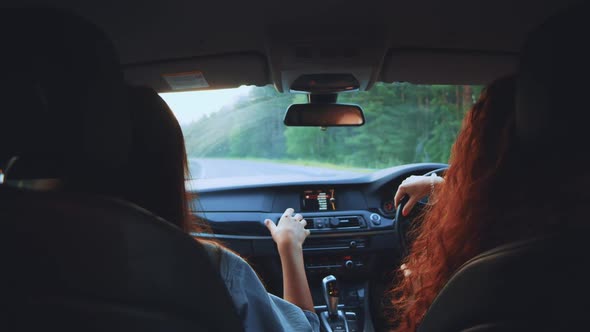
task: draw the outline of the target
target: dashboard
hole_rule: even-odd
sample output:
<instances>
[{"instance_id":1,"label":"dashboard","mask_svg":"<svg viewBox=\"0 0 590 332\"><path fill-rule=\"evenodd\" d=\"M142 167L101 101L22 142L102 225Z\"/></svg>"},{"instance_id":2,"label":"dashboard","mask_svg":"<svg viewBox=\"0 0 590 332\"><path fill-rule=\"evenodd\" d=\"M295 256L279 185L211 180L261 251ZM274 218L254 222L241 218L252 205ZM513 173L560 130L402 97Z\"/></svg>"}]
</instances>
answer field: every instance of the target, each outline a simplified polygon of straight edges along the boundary
<instances>
[{"instance_id":1,"label":"dashboard","mask_svg":"<svg viewBox=\"0 0 590 332\"><path fill-rule=\"evenodd\" d=\"M230 178L219 180L198 180L191 186L195 189L191 207L197 217L209 223L213 230L216 238L244 240L243 239L259 240L270 237L263 221L267 218L277 221L286 208L292 208L305 217L311 230L310 238L326 236L330 234L343 232L383 231L391 228L395 214L393 203L393 197L398 186L407 176L425 173L448 165L437 163L420 163L394 167L373 173L351 178L345 178L314 180L291 180L287 177L247 178ZM193 234L199 237L210 237L210 234Z\"/></svg>"},{"instance_id":2,"label":"dashboard","mask_svg":"<svg viewBox=\"0 0 590 332\"><path fill-rule=\"evenodd\" d=\"M400 253L394 226L395 212L393 197L400 183L409 175L420 175L448 165L436 163L420 163L393 167L373 173L350 178L303 178L295 179L291 177L231 178L216 180L198 180L193 185L195 196L192 202L192 208L198 219L208 222L214 234L194 233L197 238L214 238L238 253L250 263L261 277L270 292L280 296L282 292L282 279L280 261L276 247L264 224L265 218L278 221L285 209L290 208L303 215L311 232L303 247L306 272L317 311L327 310L321 291L321 278L334 274L340 282L342 291L340 302L348 317L356 317L352 321L357 331L385 330L384 321L379 315L383 297L383 291L392 280L392 271L399 265Z\"/></svg>"}]
</instances>

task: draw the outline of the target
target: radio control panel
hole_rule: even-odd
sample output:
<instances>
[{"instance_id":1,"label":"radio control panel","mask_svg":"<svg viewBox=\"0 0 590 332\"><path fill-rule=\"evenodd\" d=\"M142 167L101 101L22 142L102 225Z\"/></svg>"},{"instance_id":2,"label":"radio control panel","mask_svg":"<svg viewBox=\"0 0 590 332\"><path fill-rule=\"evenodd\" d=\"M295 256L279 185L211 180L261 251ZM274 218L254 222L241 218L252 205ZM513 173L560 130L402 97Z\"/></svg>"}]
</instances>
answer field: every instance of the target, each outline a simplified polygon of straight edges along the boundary
<instances>
[{"instance_id":1,"label":"radio control panel","mask_svg":"<svg viewBox=\"0 0 590 332\"><path fill-rule=\"evenodd\" d=\"M365 228L367 227L366 222L362 216L328 216L308 217L306 216L305 218L307 222L307 228L312 229L318 231L326 230L343 229L352 229Z\"/></svg>"}]
</instances>

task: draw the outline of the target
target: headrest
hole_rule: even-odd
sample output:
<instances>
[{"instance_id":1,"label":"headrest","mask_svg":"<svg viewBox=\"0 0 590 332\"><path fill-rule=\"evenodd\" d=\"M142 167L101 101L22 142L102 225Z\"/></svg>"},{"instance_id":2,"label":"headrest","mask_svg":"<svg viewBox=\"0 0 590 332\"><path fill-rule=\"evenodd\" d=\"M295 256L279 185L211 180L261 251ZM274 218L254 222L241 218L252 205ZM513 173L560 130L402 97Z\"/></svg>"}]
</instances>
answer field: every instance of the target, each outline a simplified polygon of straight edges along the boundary
<instances>
[{"instance_id":1,"label":"headrest","mask_svg":"<svg viewBox=\"0 0 590 332\"><path fill-rule=\"evenodd\" d=\"M590 5L584 4L554 17L532 32L528 37L521 55L519 78L517 85L517 134L523 151L534 159L563 161L563 158L574 160L586 159L587 150L583 144L588 140L588 123L583 120L588 118L589 107L587 98L590 85L590 49L587 44L588 40Z\"/></svg>"},{"instance_id":2,"label":"headrest","mask_svg":"<svg viewBox=\"0 0 590 332\"><path fill-rule=\"evenodd\" d=\"M54 9L3 9L0 15L0 37L2 41L0 86L2 129L0 133L0 168L6 167L7 162L13 157L18 157L14 172L8 171L7 178L38 178L56 177L101 182L100 178L108 178L110 173L126 163L129 141L130 115L125 104L125 88L117 54L111 42L102 31L92 24L69 13Z\"/></svg>"},{"instance_id":3,"label":"headrest","mask_svg":"<svg viewBox=\"0 0 590 332\"><path fill-rule=\"evenodd\" d=\"M133 121L131 150L129 156L129 174L125 180L120 182L122 186L127 188L122 190L122 198L146 208L167 220L181 226L186 208L183 202L179 200L184 192L185 164L186 159L183 134L181 128L172 111L156 91L149 87L129 87L129 106L131 110ZM145 190L145 180L150 179L150 190ZM167 176L154 176L154 174L164 174Z\"/></svg>"}]
</instances>

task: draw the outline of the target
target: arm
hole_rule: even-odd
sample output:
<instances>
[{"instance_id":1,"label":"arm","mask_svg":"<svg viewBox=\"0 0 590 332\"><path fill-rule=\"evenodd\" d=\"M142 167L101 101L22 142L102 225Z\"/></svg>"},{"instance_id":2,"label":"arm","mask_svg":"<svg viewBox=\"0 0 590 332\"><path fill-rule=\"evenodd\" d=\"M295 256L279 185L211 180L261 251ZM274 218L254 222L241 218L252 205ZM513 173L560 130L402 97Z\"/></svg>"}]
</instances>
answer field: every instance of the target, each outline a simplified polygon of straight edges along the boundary
<instances>
[{"instance_id":1,"label":"arm","mask_svg":"<svg viewBox=\"0 0 590 332\"><path fill-rule=\"evenodd\" d=\"M284 299L296 305L304 310L314 312L314 307L305 271L303 258L302 245L306 237L310 234L309 230L305 229L306 221L298 214L293 216L294 209L288 208L279 221L278 226L268 219L265 220L265 224L269 230L277 246L281 260L283 275Z\"/></svg>"},{"instance_id":2,"label":"arm","mask_svg":"<svg viewBox=\"0 0 590 332\"><path fill-rule=\"evenodd\" d=\"M424 197L430 194L433 188L444 182L443 178L438 176L416 176L412 175L404 180L399 186L394 198L394 205L397 207L404 196L408 194L409 199L402 212L404 216L407 216L418 201Z\"/></svg>"}]
</instances>

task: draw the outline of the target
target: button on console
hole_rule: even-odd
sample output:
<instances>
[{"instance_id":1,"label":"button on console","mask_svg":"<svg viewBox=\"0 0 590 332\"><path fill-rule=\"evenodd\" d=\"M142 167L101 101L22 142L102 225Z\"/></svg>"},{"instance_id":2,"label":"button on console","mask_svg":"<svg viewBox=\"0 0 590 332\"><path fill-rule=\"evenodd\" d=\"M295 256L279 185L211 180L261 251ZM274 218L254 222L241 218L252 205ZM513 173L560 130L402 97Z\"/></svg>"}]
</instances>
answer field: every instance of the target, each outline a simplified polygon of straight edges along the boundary
<instances>
[{"instance_id":1,"label":"button on console","mask_svg":"<svg viewBox=\"0 0 590 332\"><path fill-rule=\"evenodd\" d=\"M375 213L373 213L370 215L370 219L374 225L380 225L381 223L381 216Z\"/></svg>"},{"instance_id":2,"label":"button on console","mask_svg":"<svg viewBox=\"0 0 590 332\"><path fill-rule=\"evenodd\" d=\"M339 225L340 221L338 218L334 217L333 217L331 218L330 219L330 225L333 227L337 227Z\"/></svg>"},{"instance_id":3,"label":"button on console","mask_svg":"<svg viewBox=\"0 0 590 332\"><path fill-rule=\"evenodd\" d=\"M354 262L351 260L347 260L345 263L345 267L350 270L351 269L355 268L354 267Z\"/></svg>"}]
</instances>

